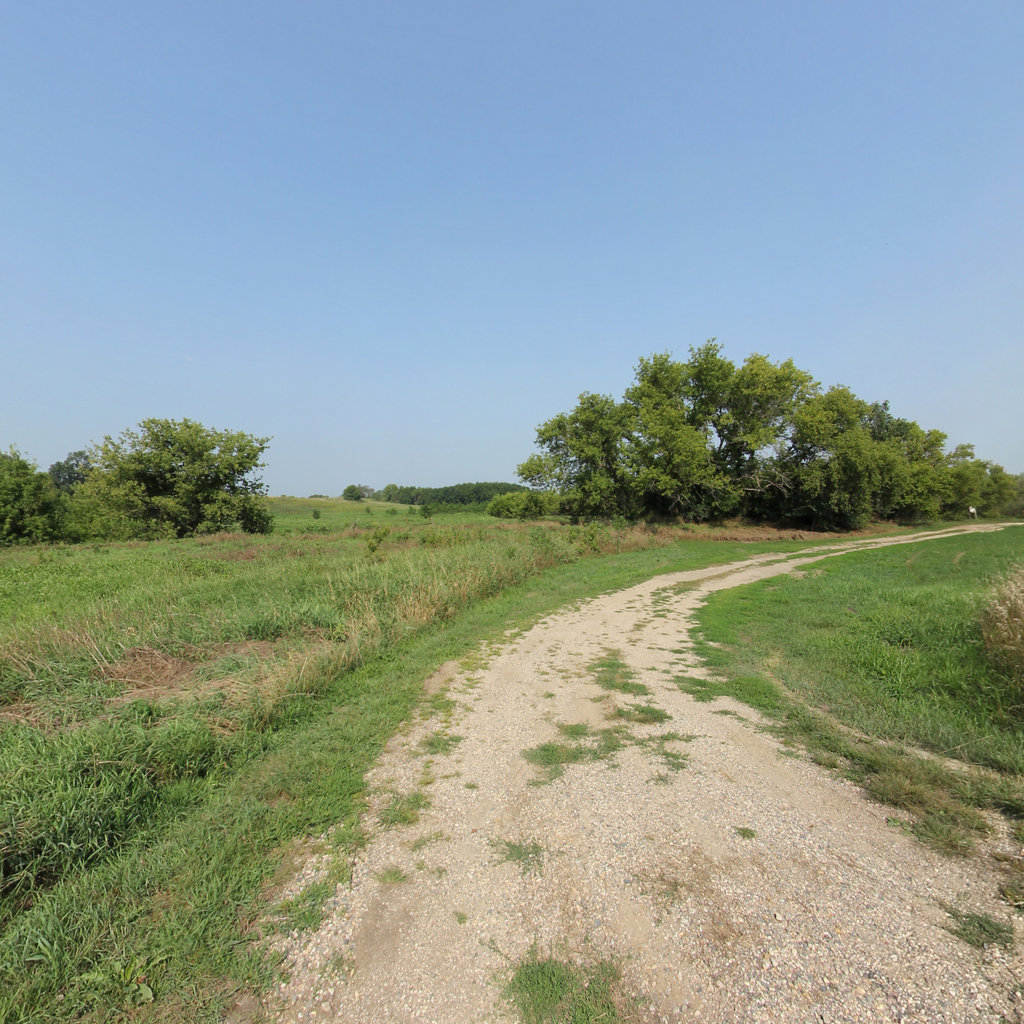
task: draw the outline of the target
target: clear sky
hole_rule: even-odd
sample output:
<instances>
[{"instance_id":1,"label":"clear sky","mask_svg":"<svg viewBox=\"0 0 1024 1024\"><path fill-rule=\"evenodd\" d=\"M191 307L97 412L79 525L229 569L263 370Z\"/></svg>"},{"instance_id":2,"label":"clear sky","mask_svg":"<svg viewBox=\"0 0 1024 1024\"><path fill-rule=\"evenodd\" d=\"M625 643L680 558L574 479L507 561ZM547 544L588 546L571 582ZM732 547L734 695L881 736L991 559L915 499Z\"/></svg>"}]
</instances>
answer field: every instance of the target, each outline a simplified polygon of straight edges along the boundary
<instances>
[{"instance_id":1,"label":"clear sky","mask_svg":"<svg viewBox=\"0 0 1024 1024\"><path fill-rule=\"evenodd\" d=\"M572 407L583 390L622 396L639 356L687 349L715 336L735 361L757 351L878 401L1015 472L1024 471L1024 10L1022 0L810 0L803 2L380 0L351 2L6 0L0 17L0 449L12 444L41 466L155 415L272 436L264 478L273 494L339 493L347 483L440 485L471 480L513 480L541 421Z\"/></svg>"}]
</instances>

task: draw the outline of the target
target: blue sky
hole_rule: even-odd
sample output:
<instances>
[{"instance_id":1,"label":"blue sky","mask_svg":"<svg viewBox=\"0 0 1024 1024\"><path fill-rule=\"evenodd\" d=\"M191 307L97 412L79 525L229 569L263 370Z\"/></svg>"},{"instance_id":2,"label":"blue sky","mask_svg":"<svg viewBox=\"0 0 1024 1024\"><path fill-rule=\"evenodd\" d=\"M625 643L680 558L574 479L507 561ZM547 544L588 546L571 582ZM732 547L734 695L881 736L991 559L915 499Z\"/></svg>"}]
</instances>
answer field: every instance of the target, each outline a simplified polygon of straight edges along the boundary
<instances>
[{"instance_id":1,"label":"blue sky","mask_svg":"<svg viewBox=\"0 0 1024 1024\"><path fill-rule=\"evenodd\" d=\"M1014 471L1024 471L1024 115L1024 3L1010 2L559 2L322 2L14 3L0 10L0 449L12 444L43 466L153 415L273 436L264 477L272 493L339 493L347 483L440 485L471 480L513 480L541 421L571 408L582 390L622 395L639 357L717 339L735 361L757 351L854 390Z\"/></svg>"}]
</instances>

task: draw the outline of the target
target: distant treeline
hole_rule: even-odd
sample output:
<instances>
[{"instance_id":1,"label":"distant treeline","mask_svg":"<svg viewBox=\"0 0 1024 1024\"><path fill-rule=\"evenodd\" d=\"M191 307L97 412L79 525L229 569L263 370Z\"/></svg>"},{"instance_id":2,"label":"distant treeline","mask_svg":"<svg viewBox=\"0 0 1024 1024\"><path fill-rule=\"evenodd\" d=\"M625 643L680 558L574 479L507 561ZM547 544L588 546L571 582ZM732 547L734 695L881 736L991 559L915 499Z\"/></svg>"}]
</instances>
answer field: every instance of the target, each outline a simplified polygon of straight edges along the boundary
<instances>
[{"instance_id":1,"label":"distant treeline","mask_svg":"<svg viewBox=\"0 0 1024 1024\"><path fill-rule=\"evenodd\" d=\"M380 491L370 495L381 501L415 505L486 505L495 495L528 490L523 484L499 482L477 482L456 484L442 487L424 487L389 484Z\"/></svg>"}]
</instances>

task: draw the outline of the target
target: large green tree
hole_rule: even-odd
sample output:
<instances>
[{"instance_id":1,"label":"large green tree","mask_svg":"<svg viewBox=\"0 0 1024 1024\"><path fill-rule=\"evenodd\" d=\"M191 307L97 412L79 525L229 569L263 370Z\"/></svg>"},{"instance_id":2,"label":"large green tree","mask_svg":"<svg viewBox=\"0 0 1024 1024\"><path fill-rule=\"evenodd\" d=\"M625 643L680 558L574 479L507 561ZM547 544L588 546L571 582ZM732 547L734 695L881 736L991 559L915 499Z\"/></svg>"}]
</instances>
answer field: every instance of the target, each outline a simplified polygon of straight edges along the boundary
<instances>
[{"instance_id":1,"label":"large green tree","mask_svg":"<svg viewBox=\"0 0 1024 1024\"><path fill-rule=\"evenodd\" d=\"M525 483L543 490L558 490L562 496L561 508L573 518L635 516L640 510L639 482L625 460L627 439L633 430L634 414L628 404L615 402L610 396L582 393L575 409L566 414L558 414L537 429L537 444L541 452L530 457L518 467L517 473Z\"/></svg>"},{"instance_id":2,"label":"large green tree","mask_svg":"<svg viewBox=\"0 0 1024 1024\"><path fill-rule=\"evenodd\" d=\"M12 447L7 453L0 452L0 545L42 542L58 539L61 531L61 510L60 495L51 479Z\"/></svg>"},{"instance_id":3,"label":"large green tree","mask_svg":"<svg viewBox=\"0 0 1024 1024\"><path fill-rule=\"evenodd\" d=\"M51 465L48 470L48 474L58 490L65 494L71 494L77 486L85 480L90 468L89 455L84 449L68 453L65 459Z\"/></svg>"},{"instance_id":4,"label":"large green tree","mask_svg":"<svg viewBox=\"0 0 1024 1024\"><path fill-rule=\"evenodd\" d=\"M114 538L182 537L200 532L237 529L247 532L269 532L273 524L265 489L257 473L269 439L241 432L211 429L189 419L177 420L149 418L115 438L108 436L88 453L92 468L71 499L80 534Z\"/></svg>"},{"instance_id":5,"label":"large green tree","mask_svg":"<svg viewBox=\"0 0 1024 1024\"><path fill-rule=\"evenodd\" d=\"M970 445L946 453L946 435L892 415L886 402L869 404L841 385L822 392L819 383L788 360L777 364L756 353L737 367L713 340L690 350L687 361L675 361L668 352L641 359L621 404L608 396L583 393L576 408L546 421L537 429L538 452L519 467L519 476L532 486L560 491L563 510L578 518L644 514L680 516L696 522L736 515L836 529L859 528L871 518L913 520L963 516L971 506L988 515L1015 501L1017 481L1000 467L976 459Z\"/></svg>"}]
</instances>

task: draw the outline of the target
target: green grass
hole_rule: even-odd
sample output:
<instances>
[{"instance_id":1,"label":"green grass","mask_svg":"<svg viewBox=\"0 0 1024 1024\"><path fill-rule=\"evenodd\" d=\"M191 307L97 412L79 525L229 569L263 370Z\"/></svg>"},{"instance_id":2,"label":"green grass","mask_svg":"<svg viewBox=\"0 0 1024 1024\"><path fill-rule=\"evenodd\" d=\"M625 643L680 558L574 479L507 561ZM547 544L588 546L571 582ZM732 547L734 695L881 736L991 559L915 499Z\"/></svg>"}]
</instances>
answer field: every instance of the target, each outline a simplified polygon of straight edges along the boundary
<instances>
[{"instance_id":1,"label":"green grass","mask_svg":"<svg viewBox=\"0 0 1024 1024\"><path fill-rule=\"evenodd\" d=\"M510 862L518 865L522 874L526 875L532 872L541 873L543 862L544 848L538 843L519 843L507 840L493 841L491 845L500 852L502 862Z\"/></svg>"},{"instance_id":2,"label":"green grass","mask_svg":"<svg viewBox=\"0 0 1024 1024\"><path fill-rule=\"evenodd\" d=\"M386 828L402 825L415 824L419 819L419 812L430 806L430 801L427 795L421 789L408 794L394 796L390 803L380 812L379 817L380 824Z\"/></svg>"},{"instance_id":3,"label":"green grass","mask_svg":"<svg viewBox=\"0 0 1024 1024\"><path fill-rule=\"evenodd\" d=\"M1003 900L1019 913L1024 913L1024 861L1014 860L1008 865L1006 881L999 885L999 893Z\"/></svg>"},{"instance_id":4,"label":"green grass","mask_svg":"<svg viewBox=\"0 0 1024 1024\"><path fill-rule=\"evenodd\" d=\"M449 753L462 741L463 737L442 731L438 731L425 738L419 745L422 752L431 755L441 755Z\"/></svg>"},{"instance_id":5,"label":"green grass","mask_svg":"<svg viewBox=\"0 0 1024 1024\"><path fill-rule=\"evenodd\" d=\"M619 1013L619 1006L625 1003L619 991L620 974L616 965L608 961L586 966L569 963L552 958L540 958L535 951L516 967L504 991L525 1024L616 1024L624 1019Z\"/></svg>"},{"instance_id":6,"label":"green grass","mask_svg":"<svg viewBox=\"0 0 1024 1024\"><path fill-rule=\"evenodd\" d=\"M280 910L282 930L293 931L302 931L318 928L323 918L323 904L334 893L335 887L332 883L326 881L309 884L303 891L293 898L282 903Z\"/></svg>"},{"instance_id":7,"label":"green grass","mask_svg":"<svg viewBox=\"0 0 1024 1024\"><path fill-rule=\"evenodd\" d=\"M615 717L640 724L659 724L670 720L671 716L666 711L649 704L634 704L624 707L617 707L614 713Z\"/></svg>"},{"instance_id":8,"label":"green grass","mask_svg":"<svg viewBox=\"0 0 1024 1024\"><path fill-rule=\"evenodd\" d=\"M948 930L968 944L980 949L990 946L997 946L1007 949L1012 949L1014 942L1014 933L1011 925L996 920L986 913L979 914L962 911L948 905L943 905L945 910L952 920L952 924L948 926Z\"/></svg>"},{"instance_id":9,"label":"green grass","mask_svg":"<svg viewBox=\"0 0 1024 1024\"><path fill-rule=\"evenodd\" d=\"M669 772L677 772L685 767L688 759L686 755L668 747L671 742L688 742L696 737L682 735L671 731L640 738L621 725L593 731L586 723L561 723L556 727L565 739L550 741L525 750L521 753L525 760L542 770L534 785L550 783L561 777L568 765L613 760L618 751L631 744L651 750ZM660 722L664 719L659 716L650 716L650 721Z\"/></svg>"},{"instance_id":10,"label":"green grass","mask_svg":"<svg viewBox=\"0 0 1024 1024\"><path fill-rule=\"evenodd\" d=\"M550 741L523 751L523 758L543 771L537 784L550 783L562 776L567 765L611 759L625 744L623 729L611 728L593 731L583 722L558 726L567 741Z\"/></svg>"},{"instance_id":11,"label":"green grass","mask_svg":"<svg viewBox=\"0 0 1024 1024\"><path fill-rule=\"evenodd\" d=\"M908 812L914 833L947 852L964 852L989 828L982 811L998 810L1014 818L1024 817L1024 709L1016 702L1006 677L986 658L978 617L991 584L1019 555L1019 534L1006 530L846 555L811 566L803 579L783 577L711 595L701 615L702 655L724 682L678 678L678 685L704 700L728 693L766 714L785 741L805 746L817 762L845 772L877 799ZM929 760L914 754L913 747L933 752L948 760Z\"/></svg>"},{"instance_id":12,"label":"green grass","mask_svg":"<svg viewBox=\"0 0 1024 1024\"><path fill-rule=\"evenodd\" d=\"M365 808L365 773L421 701L421 682L442 664L477 649L482 639L531 622L572 601L635 583L661 572L696 568L767 550L794 550L800 542L767 537L750 544L660 531L501 524L468 515L425 520L373 510L373 524L386 517L393 529L375 553L366 548L374 527L342 508L312 520L309 503L292 502L270 537L230 535L162 543L9 549L0 553L0 1019L8 1023L134 1020L216 1021L239 993L271 986L278 964L255 939L276 905L274 879L284 877L306 838L331 830L337 856L344 862L361 839L358 825ZM399 796L384 812L397 825L417 814L416 795Z\"/></svg>"},{"instance_id":13,"label":"green grass","mask_svg":"<svg viewBox=\"0 0 1024 1024\"><path fill-rule=\"evenodd\" d=\"M605 652L603 657L588 666L596 683L606 690L622 692L637 696L649 695L650 691L646 685L635 681L635 672L621 658L621 652L610 649Z\"/></svg>"}]
</instances>

